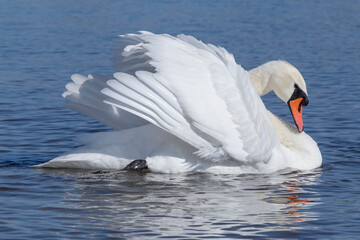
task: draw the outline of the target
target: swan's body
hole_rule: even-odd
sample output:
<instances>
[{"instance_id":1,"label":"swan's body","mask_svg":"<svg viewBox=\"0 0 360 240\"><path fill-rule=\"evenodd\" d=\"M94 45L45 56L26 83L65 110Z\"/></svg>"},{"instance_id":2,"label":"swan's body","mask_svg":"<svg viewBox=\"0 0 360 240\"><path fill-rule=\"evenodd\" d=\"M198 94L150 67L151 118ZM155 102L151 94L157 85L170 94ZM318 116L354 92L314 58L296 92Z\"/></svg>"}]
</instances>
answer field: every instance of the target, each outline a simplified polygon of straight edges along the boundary
<instances>
[{"instance_id":1,"label":"swan's body","mask_svg":"<svg viewBox=\"0 0 360 240\"><path fill-rule=\"evenodd\" d=\"M80 139L82 146L67 155L61 156L39 166L44 167L102 169L121 169L135 159L145 159L150 170L160 172L173 172L202 171L230 173L265 173L287 168L303 170L319 167L322 161L321 154L315 141L302 130L302 106L307 104L306 85L301 75L294 66L282 61L273 61L260 66L248 72L242 69L225 49L205 44L192 37L183 35L176 37L143 32L139 34L123 36L121 48L123 52L114 58L114 67L117 72L112 76L91 75L87 77L77 74L72 76L73 83L69 83L63 96L70 101L68 106L120 131L94 134ZM298 129L267 111L260 97L273 90L284 101L289 104Z\"/></svg>"}]
</instances>

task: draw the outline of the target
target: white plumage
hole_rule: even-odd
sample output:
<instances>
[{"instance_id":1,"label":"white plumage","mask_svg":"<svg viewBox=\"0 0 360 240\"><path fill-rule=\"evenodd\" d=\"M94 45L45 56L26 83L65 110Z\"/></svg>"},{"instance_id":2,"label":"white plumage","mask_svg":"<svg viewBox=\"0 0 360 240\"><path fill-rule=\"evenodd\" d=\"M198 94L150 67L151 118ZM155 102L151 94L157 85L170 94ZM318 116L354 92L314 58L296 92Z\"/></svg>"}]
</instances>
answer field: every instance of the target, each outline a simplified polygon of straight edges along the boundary
<instances>
[{"instance_id":1,"label":"white plumage","mask_svg":"<svg viewBox=\"0 0 360 240\"><path fill-rule=\"evenodd\" d=\"M134 159L145 159L150 170L161 172L207 171L223 173L271 172L286 168L309 169L321 166L321 155L316 143L307 134L294 131L294 127L269 113L266 109L259 95L263 95L272 89L281 98L291 99L284 92L295 84L286 83L292 81L307 91L301 75L291 65L281 61L270 62L257 69L248 72L235 62L234 57L223 48L209 44L205 44L190 36L180 35L176 37L165 34L154 34L147 32L121 36L120 54L113 58L115 72L112 76L94 75L84 76L77 74L72 75L73 82L67 84L63 97L69 100L68 107L93 118L119 131L110 133L98 133L81 139L82 146L70 153L38 166L47 167L106 169L121 169ZM277 86L270 89L272 85L284 85L280 92ZM293 142L298 142L295 148Z\"/></svg>"}]
</instances>

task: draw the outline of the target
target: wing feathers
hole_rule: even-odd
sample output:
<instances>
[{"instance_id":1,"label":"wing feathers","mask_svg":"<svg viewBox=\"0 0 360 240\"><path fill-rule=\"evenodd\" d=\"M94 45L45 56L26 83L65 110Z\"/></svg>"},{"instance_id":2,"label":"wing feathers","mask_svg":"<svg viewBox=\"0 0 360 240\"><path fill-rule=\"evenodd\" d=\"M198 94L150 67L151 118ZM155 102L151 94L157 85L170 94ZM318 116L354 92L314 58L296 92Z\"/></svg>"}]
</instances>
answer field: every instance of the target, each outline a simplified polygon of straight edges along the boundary
<instances>
[{"instance_id":1,"label":"wing feathers","mask_svg":"<svg viewBox=\"0 0 360 240\"><path fill-rule=\"evenodd\" d=\"M142 109L143 112L147 111L152 113L159 119L163 122L167 123L173 126L176 122L155 103L154 102L154 98L150 98L150 99L140 93L133 90L127 86L115 80L109 80L107 83L114 91L115 92L119 93L125 97L126 98L120 98L126 103L130 105L135 105ZM112 93L111 97L115 97L115 93ZM109 96L105 90L104 92L105 94Z\"/></svg>"},{"instance_id":2,"label":"wing feathers","mask_svg":"<svg viewBox=\"0 0 360 240\"><path fill-rule=\"evenodd\" d=\"M143 80L125 73L118 73L114 74L116 80L111 80L107 81L108 87L100 91L109 98L104 102L130 112L150 122L190 143L198 148L211 149L211 145L192 130L189 124L182 114L177 111L176 108L180 108L171 92L161 85L156 80L151 82L145 79L150 76L149 74L140 72L136 74ZM152 87L149 87L143 82L147 82ZM160 91L154 91L150 89L160 89ZM182 132L186 132L188 134L179 134ZM213 148L211 151L215 152L217 150ZM161 95L166 96L166 98L161 97ZM167 99L172 99L169 101L164 101ZM172 102L175 105L171 105Z\"/></svg>"},{"instance_id":3,"label":"wing feathers","mask_svg":"<svg viewBox=\"0 0 360 240\"><path fill-rule=\"evenodd\" d=\"M66 86L67 91L63 92L63 97L68 100L67 106L72 109L97 120L115 129L119 130L143 125L148 123L146 121L128 112L105 103L104 100L107 96L101 93L101 89L105 88L107 80L111 79L111 76L109 76L94 74L87 77L79 74L73 74L70 78L74 81L69 83Z\"/></svg>"},{"instance_id":4,"label":"wing feathers","mask_svg":"<svg viewBox=\"0 0 360 240\"><path fill-rule=\"evenodd\" d=\"M180 114L171 106L171 103L167 105L167 100L166 98L164 99L148 87L142 82L140 81L135 81L141 77L145 78L148 76L146 75L136 74L138 78L136 80L133 76L133 78L128 78L125 73L115 73L114 76L118 81L119 82L131 90L138 94L138 98L141 98L141 96L145 97L146 99L151 101L158 107L162 110L161 114L170 115L176 115ZM177 117L179 118L179 116L175 116L171 119L173 119ZM109 83L107 84L111 86Z\"/></svg>"},{"instance_id":5,"label":"wing feathers","mask_svg":"<svg viewBox=\"0 0 360 240\"><path fill-rule=\"evenodd\" d=\"M166 34L158 35L146 32L121 36L118 49L123 51L113 57L114 68L117 72L111 77L92 76L86 77L79 75L73 75L73 83L68 84L64 97L70 100L78 110L93 115L114 112L107 117L97 117L101 121L111 126L116 126L112 117L116 115L116 111L120 114L125 111L158 126L197 148L196 154L200 157L215 161L221 161L225 159L231 159L242 162L265 162L269 160L278 141L266 109L251 83L248 72L236 63L234 57L223 48L201 42L191 36L181 35L174 37ZM94 109L96 114L88 113Z\"/></svg>"}]
</instances>

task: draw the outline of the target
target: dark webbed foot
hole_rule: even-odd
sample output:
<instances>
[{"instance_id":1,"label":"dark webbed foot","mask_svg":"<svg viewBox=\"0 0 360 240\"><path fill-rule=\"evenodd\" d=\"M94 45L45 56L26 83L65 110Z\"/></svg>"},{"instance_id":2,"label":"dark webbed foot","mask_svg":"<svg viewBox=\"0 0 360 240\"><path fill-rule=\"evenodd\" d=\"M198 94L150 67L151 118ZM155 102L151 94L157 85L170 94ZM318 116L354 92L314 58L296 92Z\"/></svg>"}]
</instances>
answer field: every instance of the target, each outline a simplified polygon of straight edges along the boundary
<instances>
[{"instance_id":1,"label":"dark webbed foot","mask_svg":"<svg viewBox=\"0 0 360 240\"><path fill-rule=\"evenodd\" d=\"M146 161L147 160L138 159L131 162L131 163L126 166L123 170L136 170L136 171L140 170L144 170L148 169L148 167Z\"/></svg>"},{"instance_id":2,"label":"dark webbed foot","mask_svg":"<svg viewBox=\"0 0 360 240\"><path fill-rule=\"evenodd\" d=\"M109 171L100 170L92 172L92 174L105 174L109 173Z\"/></svg>"}]
</instances>

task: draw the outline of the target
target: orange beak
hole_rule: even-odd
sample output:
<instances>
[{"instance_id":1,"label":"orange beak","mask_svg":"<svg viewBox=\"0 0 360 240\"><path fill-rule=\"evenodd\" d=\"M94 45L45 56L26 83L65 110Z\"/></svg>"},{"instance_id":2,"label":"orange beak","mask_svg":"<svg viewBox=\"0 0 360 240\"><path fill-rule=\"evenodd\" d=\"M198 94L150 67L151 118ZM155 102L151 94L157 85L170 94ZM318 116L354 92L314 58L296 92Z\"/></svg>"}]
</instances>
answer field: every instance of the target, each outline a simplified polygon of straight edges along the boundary
<instances>
[{"instance_id":1,"label":"orange beak","mask_svg":"<svg viewBox=\"0 0 360 240\"><path fill-rule=\"evenodd\" d=\"M301 132L304 130L302 117L303 99L304 98L296 98L298 99L290 100L288 103L291 112L295 123L297 127L299 132Z\"/></svg>"}]
</instances>

